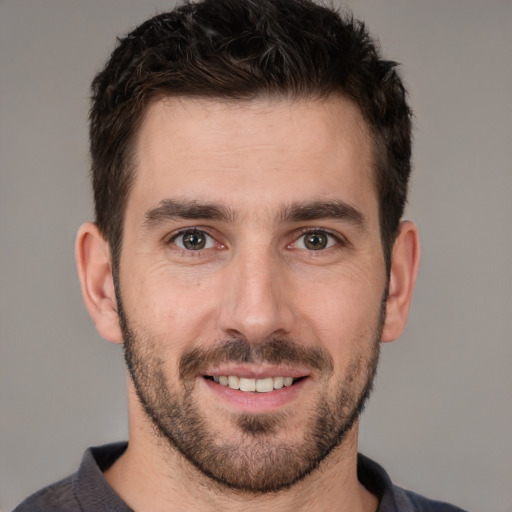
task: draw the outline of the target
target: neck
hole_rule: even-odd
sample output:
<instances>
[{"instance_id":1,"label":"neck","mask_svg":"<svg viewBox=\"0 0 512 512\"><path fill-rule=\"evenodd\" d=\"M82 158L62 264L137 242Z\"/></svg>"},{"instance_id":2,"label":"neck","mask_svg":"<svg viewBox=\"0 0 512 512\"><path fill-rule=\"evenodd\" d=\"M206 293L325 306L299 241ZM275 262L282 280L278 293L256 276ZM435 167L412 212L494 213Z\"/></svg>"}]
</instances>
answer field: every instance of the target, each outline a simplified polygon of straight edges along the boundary
<instances>
[{"instance_id":1,"label":"neck","mask_svg":"<svg viewBox=\"0 0 512 512\"><path fill-rule=\"evenodd\" d=\"M283 491L265 494L248 493L225 488L202 474L178 452L167 445L166 441L156 437L151 426L147 425L131 430L129 445L122 457L105 472L105 477L111 486L132 509L138 512L162 512L171 509L177 512L193 510L222 510L228 512L242 509L246 511L315 511L336 510L340 512L375 512L379 501L361 485L357 478L357 441L358 427L357 422L348 433L341 446L334 450L320 466L304 479Z\"/></svg>"}]
</instances>

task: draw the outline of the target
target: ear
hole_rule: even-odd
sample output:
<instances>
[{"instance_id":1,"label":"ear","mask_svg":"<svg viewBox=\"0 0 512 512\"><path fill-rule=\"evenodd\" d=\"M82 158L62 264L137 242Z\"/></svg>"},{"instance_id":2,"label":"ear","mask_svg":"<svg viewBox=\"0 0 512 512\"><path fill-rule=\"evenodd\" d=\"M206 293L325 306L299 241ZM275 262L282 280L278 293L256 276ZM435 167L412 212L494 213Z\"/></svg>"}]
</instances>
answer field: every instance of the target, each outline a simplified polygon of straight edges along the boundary
<instances>
[{"instance_id":1,"label":"ear","mask_svg":"<svg viewBox=\"0 0 512 512\"><path fill-rule=\"evenodd\" d=\"M395 341L402 333L405 327L409 312L420 260L420 248L418 232L416 225L409 221L403 221L393 247L390 274L388 295L386 307L386 315L382 337L383 342Z\"/></svg>"},{"instance_id":2,"label":"ear","mask_svg":"<svg viewBox=\"0 0 512 512\"><path fill-rule=\"evenodd\" d=\"M90 222L81 226L78 232L75 249L76 262L84 301L100 335L111 342L119 343L123 341L122 333L120 328L112 272L111 256L109 246L95 224Z\"/></svg>"}]
</instances>

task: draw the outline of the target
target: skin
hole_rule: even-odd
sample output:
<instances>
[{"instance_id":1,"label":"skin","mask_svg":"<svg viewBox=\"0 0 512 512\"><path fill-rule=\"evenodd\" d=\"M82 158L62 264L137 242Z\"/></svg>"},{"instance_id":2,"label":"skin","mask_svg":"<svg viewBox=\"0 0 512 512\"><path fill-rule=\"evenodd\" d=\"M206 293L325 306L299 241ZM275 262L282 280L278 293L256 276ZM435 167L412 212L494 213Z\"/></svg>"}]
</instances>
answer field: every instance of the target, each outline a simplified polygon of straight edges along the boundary
<instances>
[{"instance_id":1,"label":"skin","mask_svg":"<svg viewBox=\"0 0 512 512\"><path fill-rule=\"evenodd\" d=\"M406 323L419 261L419 243L415 225L404 221L394 247L390 276L386 274L379 229L378 202L372 170L372 147L368 129L356 105L342 98L331 98L322 102L261 99L239 103L177 98L159 101L151 106L137 136L137 173L127 204L119 277L123 309L131 328L156 353L170 390L184 391L178 364L183 354L194 348L207 349L227 340L240 339L255 347L277 337L295 340L301 346L321 349L332 360L332 371L324 374L306 366L282 368L262 362L243 364L215 363L189 381L197 409L220 443L252 446L256 441L240 429L239 414L286 415L287 421L265 438L268 446L288 442L300 447L312 413L320 399L335 401L338 390L356 364L358 368L350 383L357 393L367 381L367 365L375 353L375 336L384 295L385 303L381 340L392 341L400 335ZM358 424L356 420L342 441L310 475L283 491L267 494L250 494L223 487L201 473L157 434L129 379L129 449L105 474L111 486L136 511L183 510L319 510L372 511L377 509L377 499L358 483L356 471ZM78 234L76 256L85 301L101 335L116 344L123 341L112 277L109 247L93 223L86 223ZM285 370L307 377L286 398L273 401L271 392L245 401L231 398L203 378L202 374L280 375ZM164 201L220 205L230 214L222 218L184 218L161 214ZM348 205L344 215L321 214L309 219L285 216L290 207L322 202ZM185 249L179 230L194 228L208 235L206 248L199 251ZM326 233L327 247L311 251L304 243L305 232Z\"/></svg>"}]
</instances>

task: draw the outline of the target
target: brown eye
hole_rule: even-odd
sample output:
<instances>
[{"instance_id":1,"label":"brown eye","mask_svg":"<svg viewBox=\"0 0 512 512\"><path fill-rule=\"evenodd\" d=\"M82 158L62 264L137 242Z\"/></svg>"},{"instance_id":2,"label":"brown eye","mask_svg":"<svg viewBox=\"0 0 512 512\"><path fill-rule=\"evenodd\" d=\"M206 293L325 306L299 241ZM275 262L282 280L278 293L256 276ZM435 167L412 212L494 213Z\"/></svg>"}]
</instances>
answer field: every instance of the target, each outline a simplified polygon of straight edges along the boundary
<instances>
[{"instance_id":1,"label":"brown eye","mask_svg":"<svg viewBox=\"0 0 512 512\"><path fill-rule=\"evenodd\" d=\"M213 239L206 233L202 231L196 230L190 230L181 233L172 240L178 247L188 250L195 251L213 247L214 243Z\"/></svg>"},{"instance_id":2,"label":"brown eye","mask_svg":"<svg viewBox=\"0 0 512 512\"><path fill-rule=\"evenodd\" d=\"M311 232L304 235L304 244L307 249L312 250L318 250L325 249L329 243L329 239L326 233L316 232Z\"/></svg>"},{"instance_id":3,"label":"brown eye","mask_svg":"<svg viewBox=\"0 0 512 512\"><path fill-rule=\"evenodd\" d=\"M292 248L309 251L321 251L342 243L339 237L327 231L319 229L305 232L292 244Z\"/></svg>"}]
</instances>

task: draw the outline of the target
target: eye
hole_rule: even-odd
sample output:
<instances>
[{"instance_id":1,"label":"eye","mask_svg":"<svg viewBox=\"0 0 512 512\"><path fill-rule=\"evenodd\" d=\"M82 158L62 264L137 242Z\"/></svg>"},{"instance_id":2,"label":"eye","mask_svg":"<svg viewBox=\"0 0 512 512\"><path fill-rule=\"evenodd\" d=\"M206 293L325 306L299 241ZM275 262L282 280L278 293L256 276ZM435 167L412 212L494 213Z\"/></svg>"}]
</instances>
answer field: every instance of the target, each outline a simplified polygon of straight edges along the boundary
<instances>
[{"instance_id":1,"label":"eye","mask_svg":"<svg viewBox=\"0 0 512 512\"><path fill-rule=\"evenodd\" d=\"M175 244L178 247L190 251L196 251L213 248L215 245L215 240L209 235L203 231L193 229L182 231L182 232L172 238L171 242Z\"/></svg>"},{"instance_id":2,"label":"eye","mask_svg":"<svg viewBox=\"0 0 512 512\"><path fill-rule=\"evenodd\" d=\"M294 244L295 248L316 251L326 249L336 244L338 241L334 236L324 231L316 230L314 231L310 231L302 235Z\"/></svg>"}]
</instances>

